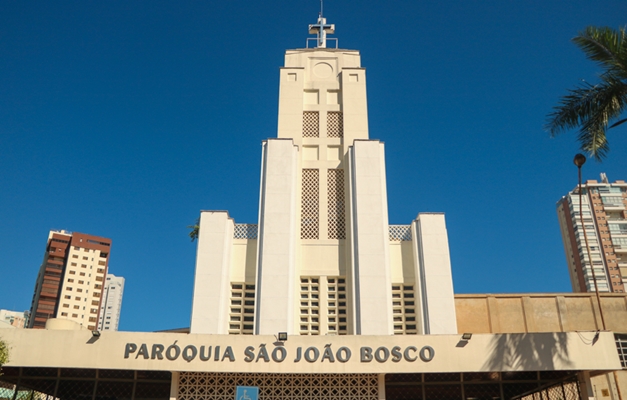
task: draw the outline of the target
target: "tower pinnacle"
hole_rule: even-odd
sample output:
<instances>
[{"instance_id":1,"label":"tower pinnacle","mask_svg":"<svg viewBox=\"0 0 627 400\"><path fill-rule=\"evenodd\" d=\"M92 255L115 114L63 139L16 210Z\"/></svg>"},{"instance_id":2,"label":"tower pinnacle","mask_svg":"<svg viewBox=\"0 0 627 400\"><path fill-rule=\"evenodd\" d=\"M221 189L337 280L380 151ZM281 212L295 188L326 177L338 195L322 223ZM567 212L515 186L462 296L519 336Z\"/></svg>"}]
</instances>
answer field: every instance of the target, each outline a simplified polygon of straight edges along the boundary
<instances>
[{"instance_id":1,"label":"tower pinnacle","mask_svg":"<svg viewBox=\"0 0 627 400\"><path fill-rule=\"evenodd\" d=\"M326 20L323 16L322 1L321 2L321 10L316 24L309 24L309 34L317 34L317 48L327 48L327 33L333 34L335 29L335 24L327 24Z\"/></svg>"}]
</instances>

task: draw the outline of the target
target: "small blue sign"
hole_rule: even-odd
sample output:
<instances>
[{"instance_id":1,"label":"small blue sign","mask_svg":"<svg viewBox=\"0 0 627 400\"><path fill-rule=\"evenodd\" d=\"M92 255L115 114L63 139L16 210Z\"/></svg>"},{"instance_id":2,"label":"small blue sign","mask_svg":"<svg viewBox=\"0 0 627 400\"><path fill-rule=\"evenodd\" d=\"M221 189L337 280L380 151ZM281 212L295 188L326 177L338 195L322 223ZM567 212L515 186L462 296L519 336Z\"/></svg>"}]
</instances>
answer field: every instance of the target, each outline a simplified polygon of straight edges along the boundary
<instances>
[{"instance_id":1,"label":"small blue sign","mask_svg":"<svg viewBox=\"0 0 627 400\"><path fill-rule=\"evenodd\" d=\"M259 391L259 387L243 386L237 386L235 400L258 400Z\"/></svg>"}]
</instances>

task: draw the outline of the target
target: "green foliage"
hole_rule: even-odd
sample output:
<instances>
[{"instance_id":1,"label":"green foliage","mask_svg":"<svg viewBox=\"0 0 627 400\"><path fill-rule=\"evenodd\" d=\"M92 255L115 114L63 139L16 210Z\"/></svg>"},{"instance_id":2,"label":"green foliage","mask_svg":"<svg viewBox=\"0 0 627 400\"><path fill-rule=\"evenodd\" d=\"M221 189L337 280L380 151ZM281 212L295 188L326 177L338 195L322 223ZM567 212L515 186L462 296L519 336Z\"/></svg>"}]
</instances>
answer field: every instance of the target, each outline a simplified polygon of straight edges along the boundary
<instances>
[{"instance_id":1,"label":"green foliage","mask_svg":"<svg viewBox=\"0 0 627 400\"><path fill-rule=\"evenodd\" d=\"M199 228L200 218L198 218L195 223L194 225L190 225L186 227L189 229L191 229L189 236L192 242L193 242L198 239L199 235Z\"/></svg>"},{"instance_id":2,"label":"green foliage","mask_svg":"<svg viewBox=\"0 0 627 400\"><path fill-rule=\"evenodd\" d=\"M618 30L607 27L588 27L572 40L585 53L587 58L597 63L603 70L599 76L600 82L594 85L584 82L577 87L568 91L567 95L563 96L553 112L549 114L546 128L552 137L569 129L579 128L578 138L582 150L587 152L600 162L607 154L609 147L606 135L607 130L618 126L626 122L627 118L620 118L627 110L627 35L624 27Z\"/></svg>"},{"instance_id":3,"label":"green foliage","mask_svg":"<svg viewBox=\"0 0 627 400\"><path fill-rule=\"evenodd\" d=\"M9 362L9 350L8 346L5 341L4 341L0 339L0 372L1 370L2 365L3 365Z\"/></svg>"}]
</instances>

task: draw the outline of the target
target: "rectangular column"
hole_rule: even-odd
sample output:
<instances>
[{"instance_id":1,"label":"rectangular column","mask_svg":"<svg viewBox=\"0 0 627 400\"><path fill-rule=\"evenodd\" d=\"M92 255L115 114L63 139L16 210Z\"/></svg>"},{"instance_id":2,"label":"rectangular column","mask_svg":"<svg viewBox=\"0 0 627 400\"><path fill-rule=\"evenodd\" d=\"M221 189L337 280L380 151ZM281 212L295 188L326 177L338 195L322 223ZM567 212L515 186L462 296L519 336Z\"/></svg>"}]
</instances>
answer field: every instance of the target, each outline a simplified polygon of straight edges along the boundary
<instances>
[{"instance_id":1,"label":"rectangular column","mask_svg":"<svg viewBox=\"0 0 627 400\"><path fill-rule=\"evenodd\" d=\"M255 334L276 334L280 332L293 333L296 252L295 243L297 235L296 213L297 203L298 147L294 145L291 139L268 139L263 146L259 217L259 229L257 261L257 280L255 304Z\"/></svg>"},{"instance_id":2,"label":"rectangular column","mask_svg":"<svg viewBox=\"0 0 627 400\"><path fill-rule=\"evenodd\" d=\"M278 132L277 134L278 138L300 138L302 130L303 112L304 80L304 67L283 67L280 71L279 104Z\"/></svg>"},{"instance_id":3,"label":"rectangular column","mask_svg":"<svg viewBox=\"0 0 627 400\"><path fill-rule=\"evenodd\" d=\"M349 152L350 172L351 234L353 301L355 333L365 335L393 335L388 223L384 146L378 141L356 140Z\"/></svg>"},{"instance_id":4,"label":"rectangular column","mask_svg":"<svg viewBox=\"0 0 627 400\"><path fill-rule=\"evenodd\" d=\"M345 144L349 145L353 143L353 140L360 139L368 139L368 119L367 106L366 83L366 74L364 68L356 68L344 67L340 75L344 129Z\"/></svg>"},{"instance_id":5,"label":"rectangular column","mask_svg":"<svg viewBox=\"0 0 627 400\"><path fill-rule=\"evenodd\" d=\"M417 282L417 293L420 304L422 334L457 334L457 325L448 241L448 237L443 213L420 213L416 220L412 222L412 239L414 250L415 274Z\"/></svg>"},{"instance_id":6,"label":"rectangular column","mask_svg":"<svg viewBox=\"0 0 627 400\"><path fill-rule=\"evenodd\" d=\"M202 211L200 216L198 241L191 321L190 333L220 334L228 334L228 304L230 296L230 285L229 278L230 274L231 254L233 243L234 223L226 211Z\"/></svg>"}]
</instances>

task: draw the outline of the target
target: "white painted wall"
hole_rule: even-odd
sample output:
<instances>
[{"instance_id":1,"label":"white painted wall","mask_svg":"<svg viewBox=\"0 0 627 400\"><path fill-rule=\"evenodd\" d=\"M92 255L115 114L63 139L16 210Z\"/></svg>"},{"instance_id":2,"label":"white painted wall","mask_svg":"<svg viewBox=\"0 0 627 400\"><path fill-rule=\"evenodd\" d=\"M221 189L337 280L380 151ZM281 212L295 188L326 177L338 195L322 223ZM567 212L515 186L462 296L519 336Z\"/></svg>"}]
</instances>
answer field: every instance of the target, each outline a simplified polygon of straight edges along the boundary
<instances>
[{"instance_id":1,"label":"white painted wall","mask_svg":"<svg viewBox=\"0 0 627 400\"><path fill-rule=\"evenodd\" d=\"M351 216L352 244L353 296L355 333L365 335L388 335L393 333L389 245L387 202L384 145L378 141L356 140L350 152Z\"/></svg>"},{"instance_id":2,"label":"white painted wall","mask_svg":"<svg viewBox=\"0 0 627 400\"><path fill-rule=\"evenodd\" d=\"M276 334L280 332L293 333L293 325L296 258L296 238L298 233L296 221L297 179L298 149L290 139L268 139L263 146L261 186L260 191L258 252L257 257L257 280L255 304L255 334Z\"/></svg>"},{"instance_id":3,"label":"white painted wall","mask_svg":"<svg viewBox=\"0 0 627 400\"><path fill-rule=\"evenodd\" d=\"M233 242L234 223L226 211L201 211L194 286L191 322L190 328L192 333L218 334L228 334L228 302L230 298L230 261Z\"/></svg>"},{"instance_id":4,"label":"white painted wall","mask_svg":"<svg viewBox=\"0 0 627 400\"><path fill-rule=\"evenodd\" d=\"M418 297L421 303L422 327L422 334L453 334L457 333L456 315L448 241L448 237L443 213L420 213L417 218L412 224L412 239L415 251L415 265Z\"/></svg>"}]
</instances>

